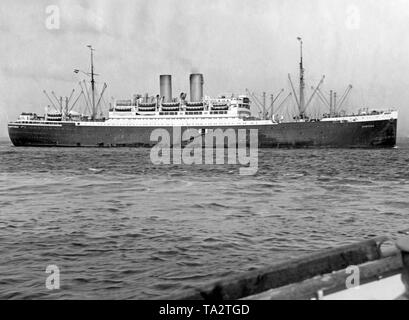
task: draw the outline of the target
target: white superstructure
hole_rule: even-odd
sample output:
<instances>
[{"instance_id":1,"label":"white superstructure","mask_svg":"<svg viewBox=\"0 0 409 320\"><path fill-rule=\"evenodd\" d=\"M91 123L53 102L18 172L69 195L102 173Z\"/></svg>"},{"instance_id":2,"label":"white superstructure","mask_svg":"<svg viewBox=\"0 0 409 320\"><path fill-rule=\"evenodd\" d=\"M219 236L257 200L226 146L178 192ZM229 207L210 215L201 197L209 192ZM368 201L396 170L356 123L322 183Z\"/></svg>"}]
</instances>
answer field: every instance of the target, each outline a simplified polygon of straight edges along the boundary
<instances>
[{"instance_id":1,"label":"white superstructure","mask_svg":"<svg viewBox=\"0 0 409 320\"><path fill-rule=\"evenodd\" d=\"M398 118L398 111L388 110L390 111L374 111L369 114L367 113L361 113L357 115L351 115L335 117L322 118L321 121L342 122L361 122L374 121L389 120L393 120Z\"/></svg>"},{"instance_id":2,"label":"white superstructure","mask_svg":"<svg viewBox=\"0 0 409 320\"><path fill-rule=\"evenodd\" d=\"M144 98L139 97L132 100L119 100L115 102L115 107L110 110L108 120L104 121L104 125L159 126L221 126L244 125L270 125L275 123L271 120L251 120L250 101L248 97L244 95L234 96L227 98L224 96L217 98L204 97L202 101L198 102L188 102L182 99L173 101L168 103L161 103L160 99L144 97ZM91 122L82 125L93 125Z\"/></svg>"}]
</instances>

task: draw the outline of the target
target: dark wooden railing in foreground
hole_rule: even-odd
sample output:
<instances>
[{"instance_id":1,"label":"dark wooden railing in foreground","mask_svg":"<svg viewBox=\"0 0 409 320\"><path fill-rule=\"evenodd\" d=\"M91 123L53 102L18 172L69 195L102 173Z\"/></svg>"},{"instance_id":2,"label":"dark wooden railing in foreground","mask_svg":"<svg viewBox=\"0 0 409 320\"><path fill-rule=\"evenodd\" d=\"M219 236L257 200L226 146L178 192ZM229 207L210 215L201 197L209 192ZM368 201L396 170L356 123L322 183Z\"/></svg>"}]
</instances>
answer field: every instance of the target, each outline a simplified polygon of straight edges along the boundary
<instances>
[{"instance_id":1,"label":"dark wooden railing in foreground","mask_svg":"<svg viewBox=\"0 0 409 320\"><path fill-rule=\"evenodd\" d=\"M328 274L320 275L300 282L269 290L258 294L242 298L248 300L302 300L319 299L324 296L346 289L347 278L351 276L351 273L347 272L345 268ZM402 269L402 260L399 251L395 250L391 255L378 260L367 262L359 265L359 277L360 285L375 281L400 273Z\"/></svg>"},{"instance_id":2,"label":"dark wooden railing in foreground","mask_svg":"<svg viewBox=\"0 0 409 320\"><path fill-rule=\"evenodd\" d=\"M246 298L263 299L308 299L313 297L321 290L327 293L345 289L345 282L347 275L345 269L350 266L359 266L361 284L381 277L396 274L402 272L402 259L399 251L395 250L386 254L381 251L381 245L388 240L387 237L378 237L357 243L306 255L301 257L284 262L275 264L269 267L216 281L197 289L190 289L182 294L164 298L168 299L199 300L229 300Z\"/></svg>"}]
</instances>

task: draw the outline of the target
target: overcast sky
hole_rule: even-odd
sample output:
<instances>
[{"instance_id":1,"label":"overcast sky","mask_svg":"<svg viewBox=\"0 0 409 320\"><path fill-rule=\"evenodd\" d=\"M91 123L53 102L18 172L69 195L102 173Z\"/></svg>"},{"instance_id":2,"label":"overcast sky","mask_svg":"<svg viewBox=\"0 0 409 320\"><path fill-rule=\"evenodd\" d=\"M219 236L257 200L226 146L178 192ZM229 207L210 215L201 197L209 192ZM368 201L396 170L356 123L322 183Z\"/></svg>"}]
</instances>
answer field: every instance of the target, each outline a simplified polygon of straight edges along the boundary
<instances>
[{"instance_id":1,"label":"overcast sky","mask_svg":"<svg viewBox=\"0 0 409 320\"><path fill-rule=\"evenodd\" d=\"M246 87L256 92L276 93L282 88L289 90L287 73L297 79L299 52L296 36L302 36L304 40L306 78L309 86L318 82L321 75L326 74L323 90L336 90L341 95L349 83L354 87L346 105L352 113L362 106L381 108L393 107L399 110L399 134L409 136L409 35L409 0L207 0L72 0L68 1L48 0L0 0L0 136L7 136L7 121L15 119L22 111L32 111L42 114L48 102L42 92L44 88L67 97L82 77L72 72L74 68L87 70L89 63L87 44L92 44L96 49L95 64L99 82L108 82L107 97L127 98L136 93L158 93L158 78L160 74L173 74L174 95L188 90L188 75L193 71L203 73L205 78L205 94L214 96L226 92L244 93ZM50 18L56 11L50 5L57 6L60 15L59 28Z\"/></svg>"}]
</instances>

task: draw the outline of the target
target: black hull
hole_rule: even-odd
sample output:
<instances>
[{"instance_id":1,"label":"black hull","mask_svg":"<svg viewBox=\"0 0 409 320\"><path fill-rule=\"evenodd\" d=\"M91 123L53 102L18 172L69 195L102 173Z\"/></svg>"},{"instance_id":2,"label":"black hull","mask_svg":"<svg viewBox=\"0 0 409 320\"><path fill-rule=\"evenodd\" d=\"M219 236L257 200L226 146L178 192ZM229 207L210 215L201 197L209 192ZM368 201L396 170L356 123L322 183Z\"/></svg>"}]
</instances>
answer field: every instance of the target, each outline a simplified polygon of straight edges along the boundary
<instances>
[{"instance_id":1,"label":"black hull","mask_svg":"<svg viewBox=\"0 0 409 320\"><path fill-rule=\"evenodd\" d=\"M390 148L396 146L397 126L397 119L384 120L361 122L325 122L327 121L283 123L275 125L245 126L235 126L227 127L235 130L240 129L258 129L258 147L263 148L275 148L279 147L290 148L318 147L339 148ZM11 123L8 128L11 141L16 146L95 147L149 147L155 145L157 141L150 141L151 132L159 127L108 126L103 125L93 126L77 126L73 123L62 123L58 126L27 125L23 123ZM219 127L204 126L200 129L216 129ZM162 127L168 130L172 134L172 127ZM182 132L187 128L181 128Z\"/></svg>"}]
</instances>

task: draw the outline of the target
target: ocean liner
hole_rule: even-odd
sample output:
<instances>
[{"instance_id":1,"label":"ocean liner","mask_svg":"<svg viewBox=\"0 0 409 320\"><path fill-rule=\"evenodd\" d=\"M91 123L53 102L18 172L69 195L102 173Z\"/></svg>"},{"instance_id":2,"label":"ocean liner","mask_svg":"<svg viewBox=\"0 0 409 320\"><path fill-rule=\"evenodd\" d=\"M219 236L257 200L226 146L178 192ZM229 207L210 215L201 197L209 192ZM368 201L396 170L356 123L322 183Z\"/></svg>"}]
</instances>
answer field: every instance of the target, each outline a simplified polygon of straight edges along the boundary
<instances>
[{"instance_id":1,"label":"ocean liner","mask_svg":"<svg viewBox=\"0 0 409 320\"><path fill-rule=\"evenodd\" d=\"M262 116L256 117L251 114L250 109L251 97L251 93L243 95L220 96L216 99L203 95L204 76L200 73L190 74L190 94L189 99L186 93L181 93L176 99L172 94L172 75L160 75L160 92L157 96L135 95L132 99L115 101L110 105L107 119L97 115L106 87L105 83L99 98L96 94L93 55L94 50L90 45L91 55L91 70L87 74L90 78L90 91L85 81L80 94L74 103L70 103L72 95L64 101L53 94L54 100L44 91L51 104L46 109L46 113L42 116L28 112L22 113L17 120L8 123L9 137L15 146L99 147L146 147L156 145L157 141L151 141L151 135L154 130L160 128L172 132L176 126L182 131L186 129L197 129L198 134L205 136L207 132L212 132L217 129L225 130L232 129L236 132L240 129L258 129L258 146L267 148L284 147L387 148L394 147L396 143L398 111L390 110L376 111L362 110L357 114L342 114L337 111L335 97L331 91L329 107L330 112L320 117L310 118L306 112L315 93L321 100L325 100L319 89L324 79L324 76L309 99L305 101L305 89L302 47L302 41L299 37L301 51L299 93L296 92L290 78L293 96L298 108L298 114L290 120L286 121L272 110L268 113L263 110ZM89 114L75 112L73 109L81 95L89 109ZM176 140L170 144L177 144ZM56 111L51 111L52 106Z\"/></svg>"}]
</instances>

